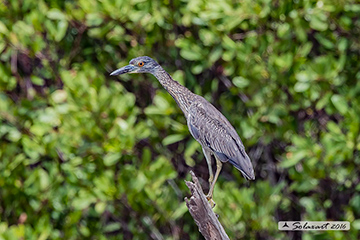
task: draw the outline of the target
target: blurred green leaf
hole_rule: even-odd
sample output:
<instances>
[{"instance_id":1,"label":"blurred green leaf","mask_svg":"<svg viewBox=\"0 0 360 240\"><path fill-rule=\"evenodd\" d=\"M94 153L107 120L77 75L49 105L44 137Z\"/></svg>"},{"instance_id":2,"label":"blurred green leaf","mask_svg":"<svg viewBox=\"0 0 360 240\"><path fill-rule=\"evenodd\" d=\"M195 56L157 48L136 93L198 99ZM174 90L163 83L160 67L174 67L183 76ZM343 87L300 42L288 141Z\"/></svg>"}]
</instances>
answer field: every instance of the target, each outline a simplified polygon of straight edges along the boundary
<instances>
[{"instance_id":1,"label":"blurred green leaf","mask_svg":"<svg viewBox=\"0 0 360 240\"><path fill-rule=\"evenodd\" d=\"M233 81L234 85L238 87L239 88L244 88L248 86L250 82L249 80L240 76L233 78Z\"/></svg>"},{"instance_id":2,"label":"blurred green leaf","mask_svg":"<svg viewBox=\"0 0 360 240\"><path fill-rule=\"evenodd\" d=\"M32 83L36 85L40 86L44 85L44 80L38 77L34 76L32 76L31 79Z\"/></svg>"},{"instance_id":3,"label":"blurred green leaf","mask_svg":"<svg viewBox=\"0 0 360 240\"><path fill-rule=\"evenodd\" d=\"M294 90L297 92L303 92L309 89L310 85L309 83L305 82L297 82L294 87Z\"/></svg>"},{"instance_id":4,"label":"blurred green leaf","mask_svg":"<svg viewBox=\"0 0 360 240\"><path fill-rule=\"evenodd\" d=\"M167 145L169 145L180 141L184 139L187 136L180 134L173 134L168 136L163 139L162 144L166 146Z\"/></svg>"},{"instance_id":5,"label":"blurred green leaf","mask_svg":"<svg viewBox=\"0 0 360 240\"><path fill-rule=\"evenodd\" d=\"M195 52L189 49L182 49L180 52L181 56L186 59L192 61L199 60L203 57L197 52Z\"/></svg>"},{"instance_id":6,"label":"blurred green leaf","mask_svg":"<svg viewBox=\"0 0 360 240\"><path fill-rule=\"evenodd\" d=\"M335 107L342 115L346 114L346 113L348 110L348 105L345 99L340 95L334 94L331 98L331 102L333 103Z\"/></svg>"},{"instance_id":7,"label":"blurred green leaf","mask_svg":"<svg viewBox=\"0 0 360 240\"><path fill-rule=\"evenodd\" d=\"M322 13L319 13L319 14L311 16L310 25L314 30L323 31L327 30L328 26L327 19L326 15Z\"/></svg>"},{"instance_id":8,"label":"blurred green leaf","mask_svg":"<svg viewBox=\"0 0 360 240\"><path fill-rule=\"evenodd\" d=\"M47 17L54 20L66 20L66 15L59 9L53 8L48 11L47 12Z\"/></svg>"},{"instance_id":9,"label":"blurred green leaf","mask_svg":"<svg viewBox=\"0 0 360 240\"><path fill-rule=\"evenodd\" d=\"M111 166L117 163L121 157L121 154L119 153L108 153L104 158L104 162L105 166Z\"/></svg>"},{"instance_id":10,"label":"blurred green leaf","mask_svg":"<svg viewBox=\"0 0 360 240\"><path fill-rule=\"evenodd\" d=\"M284 168L288 168L295 165L296 164L301 160L308 155L308 151L304 150L296 152L293 154L291 154L289 158L281 162L280 166Z\"/></svg>"}]
</instances>

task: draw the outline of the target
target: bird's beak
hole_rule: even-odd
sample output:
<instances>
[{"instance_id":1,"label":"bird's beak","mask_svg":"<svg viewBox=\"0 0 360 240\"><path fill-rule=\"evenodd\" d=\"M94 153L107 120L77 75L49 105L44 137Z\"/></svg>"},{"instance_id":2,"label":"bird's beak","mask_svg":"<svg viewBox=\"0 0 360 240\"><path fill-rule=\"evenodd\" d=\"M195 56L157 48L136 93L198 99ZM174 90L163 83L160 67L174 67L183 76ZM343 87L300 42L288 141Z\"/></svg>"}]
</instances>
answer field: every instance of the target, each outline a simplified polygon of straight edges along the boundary
<instances>
[{"instance_id":1,"label":"bird's beak","mask_svg":"<svg viewBox=\"0 0 360 240\"><path fill-rule=\"evenodd\" d=\"M121 68L114 71L110 74L110 76L119 75L131 72L135 70L136 68L136 67L132 65L128 65L126 66Z\"/></svg>"}]
</instances>

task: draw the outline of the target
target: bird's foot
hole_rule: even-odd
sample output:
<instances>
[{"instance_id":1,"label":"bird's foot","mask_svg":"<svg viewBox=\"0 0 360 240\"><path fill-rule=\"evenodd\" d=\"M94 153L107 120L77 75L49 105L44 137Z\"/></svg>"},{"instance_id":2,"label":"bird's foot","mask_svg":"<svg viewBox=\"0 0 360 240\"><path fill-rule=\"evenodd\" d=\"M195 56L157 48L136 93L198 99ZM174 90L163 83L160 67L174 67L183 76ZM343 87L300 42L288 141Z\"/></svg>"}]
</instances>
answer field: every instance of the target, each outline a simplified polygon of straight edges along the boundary
<instances>
[{"instance_id":1,"label":"bird's foot","mask_svg":"<svg viewBox=\"0 0 360 240\"><path fill-rule=\"evenodd\" d=\"M209 193L206 197L212 209L213 208L216 206L216 204L213 200L211 195L210 197Z\"/></svg>"}]
</instances>

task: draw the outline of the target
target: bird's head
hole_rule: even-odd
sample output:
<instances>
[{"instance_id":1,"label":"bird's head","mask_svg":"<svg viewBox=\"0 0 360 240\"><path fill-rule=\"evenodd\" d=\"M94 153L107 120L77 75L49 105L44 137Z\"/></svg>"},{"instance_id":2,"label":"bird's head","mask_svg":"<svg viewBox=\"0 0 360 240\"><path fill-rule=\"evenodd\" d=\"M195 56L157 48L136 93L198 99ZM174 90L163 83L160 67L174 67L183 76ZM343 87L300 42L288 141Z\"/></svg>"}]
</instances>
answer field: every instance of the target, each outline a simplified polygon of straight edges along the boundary
<instances>
[{"instance_id":1,"label":"bird's head","mask_svg":"<svg viewBox=\"0 0 360 240\"><path fill-rule=\"evenodd\" d=\"M114 71L110 74L111 76L115 75L119 75L127 73L152 73L160 66L156 61L151 58L147 56L143 56L132 59L129 63L130 64Z\"/></svg>"}]
</instances>

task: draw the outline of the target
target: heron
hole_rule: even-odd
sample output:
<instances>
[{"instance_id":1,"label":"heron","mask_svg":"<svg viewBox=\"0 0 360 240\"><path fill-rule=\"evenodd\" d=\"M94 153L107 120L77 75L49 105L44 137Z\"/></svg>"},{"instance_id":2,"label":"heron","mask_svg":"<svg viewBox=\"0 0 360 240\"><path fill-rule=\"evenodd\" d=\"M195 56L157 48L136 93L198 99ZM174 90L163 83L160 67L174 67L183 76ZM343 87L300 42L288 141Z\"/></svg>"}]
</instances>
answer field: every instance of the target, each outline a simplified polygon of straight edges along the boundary
<instances>
[{"instance_id":1,"label":"heron","mask_svg":"<svg viewBox=\"0 0 360 240\"><path fill-rule=\"evenodd\" d=\"M215 184L222 168L223 163L229 162L237 169L241 172L245 179L250 180L255 180L254 170L250 159L240 138L235 129L222 113L203 97L193 93L188 89L177 82L154 60L147 56L142 56L130 60L129 65L125 66L114 71L110 74L111 76L129 73L149 73L156 77L160 83L174 99L184 114L186 119L189 130L194 139L200 144L208 166L209 174L209 191L206 198L214 208L216 202L212 201ZM212 156L214 156L216 163L216 171L214 176L212 168Z\"/></svg>"}]
</instances>

